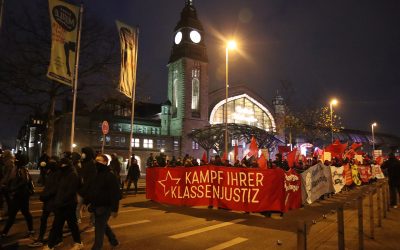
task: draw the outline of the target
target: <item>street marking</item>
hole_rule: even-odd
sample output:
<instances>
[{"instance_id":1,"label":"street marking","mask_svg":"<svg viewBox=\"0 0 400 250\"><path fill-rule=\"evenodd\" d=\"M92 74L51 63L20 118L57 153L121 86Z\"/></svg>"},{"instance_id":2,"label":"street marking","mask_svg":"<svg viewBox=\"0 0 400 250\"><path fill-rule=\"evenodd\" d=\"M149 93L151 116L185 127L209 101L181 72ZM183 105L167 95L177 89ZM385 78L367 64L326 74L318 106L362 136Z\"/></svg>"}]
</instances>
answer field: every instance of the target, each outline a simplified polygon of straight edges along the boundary
<instances>
[{"instance_id":1,"label":"street marking","mask_svg":"<svg viewBox=\"0 0 400 250\"><path fill-rule=\"evenodd\" d=\"M5 244L0 244L0 249L14 245L22 245L32 242L33 240L29 238L25 238L23 239L19 239L15 241L10 242Z\"/></svg>"},{"instance_id":2,"label":"street marking","mask_svg":"<svg viewBox=\"0 0 400 250\"><path fill-rule=\"evenodd\" d=\"M140 220L142 221L137 221L133 222L120 224L115 225L111 225L109 226L113 229L123 227L134 225L146 223L150 222L150 220ZM92 232L96 229L94 227L88 230L83 232L84 233Z\"/></svg>"},{"instance_id":3,"label":"street marking","mask_svg":"<svg viewBox=\"0 0 400 250\"><path fill-rule=\"evenodd\" d=\"M237 219L229 222L226 222L218 224L211 226L206 227L194 230L183 233L170 236L169 237L174 239L178 239L201 233L205 232L219 228L235 224L245 221L245 219Z\"/></svg>"},{"instance_id":4,"label":"street marking","mask_svg":"<svg viewBox=\"0 0 400 250\"><path fill-rule=\"evenodd\" d=\"M232 246L236 245L248 240L247 238L238 237L234 239L217 245L213 247L206 249L207 250L220 250L225 249Z\"/></svg>"}]
</instances>

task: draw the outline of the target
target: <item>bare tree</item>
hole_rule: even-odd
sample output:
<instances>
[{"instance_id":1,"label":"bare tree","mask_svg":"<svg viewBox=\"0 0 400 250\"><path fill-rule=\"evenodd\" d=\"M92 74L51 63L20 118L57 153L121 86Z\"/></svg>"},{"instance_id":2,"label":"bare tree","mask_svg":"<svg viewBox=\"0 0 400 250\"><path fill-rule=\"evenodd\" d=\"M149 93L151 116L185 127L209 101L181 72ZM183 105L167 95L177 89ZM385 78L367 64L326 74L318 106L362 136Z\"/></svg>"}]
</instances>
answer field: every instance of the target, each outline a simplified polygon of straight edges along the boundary
<instances>
[{"instance_id":1,"label":"bare tree","mask_svg":"<svg viewBox=\"0 0 400 250\"><path fill-rule=\"evenodd\" d=\"M35 113L47 113L47 128L45 144L45 151L51 156L55 116L55 109L57 100L71 94L71 88L48 79L46 75L50 57L51 39L50 21L47 0L41 0L34 3L26 2L19 4L20 8L16 10L9 8L4 13L5 18L2 29L2 34L0 40L0 92L0 102L7 105L22 106L28 107ZM108 27L89 13L84 12L80 56L78 91L89 91L91 87L102 85L112 82L109 72L118 64L118 54L116 45L119 38L114 27Z\"/></svg>"}]
</instances>

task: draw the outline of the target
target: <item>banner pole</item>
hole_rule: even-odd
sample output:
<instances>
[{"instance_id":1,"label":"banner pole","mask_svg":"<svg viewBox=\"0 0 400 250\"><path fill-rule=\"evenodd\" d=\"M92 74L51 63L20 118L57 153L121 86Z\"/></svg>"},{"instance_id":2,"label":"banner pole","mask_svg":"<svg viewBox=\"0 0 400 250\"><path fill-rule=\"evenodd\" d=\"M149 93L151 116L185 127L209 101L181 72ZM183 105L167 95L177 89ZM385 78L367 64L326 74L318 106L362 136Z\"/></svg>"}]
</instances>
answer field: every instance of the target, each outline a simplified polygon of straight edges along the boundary
<instances>
[{"instance_id":1,"label":"banner pole","mask_svg":"<svg viewBox=\"0 0 400 250\"><path fill-rule=\"evenodd\" d=\"M135 52L135 59L134 57L135 63L130 64L132 65L136 65L134 67L134 71L132 89L132 95L131 102L132 100L131 113L131 127L129 145L129 165L132 165L131 159L132 153L132 143L133 137L134 119L135 103L136 83L137 64L138 48L138 42L139 30L138 28L134 28L136 29L135 42L135 47L136 45Z\"/></svg>"},{"instance_id":2,"label":"banner pole","mask_svg":"<svg viewBox=\"0 0 400 250\"><path fill-rule=\"evenodd\" d=\"M83 4L81 4L80 8L80 12L78 20L78 27L77 42L77 46L75 56L75 66L73 84L73 91L72 89L73 95L73 105L72 109L71 128L70 149L71 152L73 152L74 145L75 127L75 122L76 104L77 92L77 88L78 80L77 82L78 77L79 59L80 44L81 32L82 24L83 8Z\"/></svg>"},{"instance_id":3,"label":"banner pole","mask_svg":"<svg viewBox=\"0 0 400 250\"><path fill-rule=\"evenodd\" d=\"M1 1L0 10L0 33L1 31L3 19L4 7L4 1L6 0L0 0Z\"/></svg>"}]
</instances>

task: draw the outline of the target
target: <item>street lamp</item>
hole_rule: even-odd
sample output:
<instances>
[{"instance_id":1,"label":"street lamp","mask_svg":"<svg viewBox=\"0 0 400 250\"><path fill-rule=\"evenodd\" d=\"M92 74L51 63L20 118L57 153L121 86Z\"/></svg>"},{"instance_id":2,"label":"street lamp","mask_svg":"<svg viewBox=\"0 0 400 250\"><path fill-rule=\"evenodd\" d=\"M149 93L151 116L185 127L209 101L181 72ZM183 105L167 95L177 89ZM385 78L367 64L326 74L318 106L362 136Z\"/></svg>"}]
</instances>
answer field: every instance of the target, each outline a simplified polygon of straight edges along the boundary
<instances>
[{"instance_id":1,"label":"street lamp","mask_svg":"<svg viewBox=\"0 0 400 250\"><path fill-rule=\"evenodd\" d=\"M227 122L228 100L228 90L229 86L228 81L228 74L229 50L233 50L236 49L236 42L233 40L229 40L226 47L226 82L225 80L226 88L226 92L225 105L224 114L225 132L225 153L227 157L228 155L228 129Z\"/></svg>"},{"instance_id":2,"label":"street lamp","mask_svg":"<svg viewBox=\"0 0 400 250\"><path fill-rule=\"evenodd\" d=\"M374 131L374 127L378 126L377 125L377 123L375 122L371 124L372 137L372 141L373 149L372 155L374 155L375 148L375 144Z\"/></svg>"},{"instance_id":3,"label":"street lamp","mask_svg":"<svg viewBox=\"0 0 400 250\"><path fill-rule=\"evenodd\" d=\"M336 106L338 102L337 99L332 99L330 102L330 121L331 125L330 123L331 127L331 141L333 144L333 107L335 104Z\"/></svg>"}]
</instances>

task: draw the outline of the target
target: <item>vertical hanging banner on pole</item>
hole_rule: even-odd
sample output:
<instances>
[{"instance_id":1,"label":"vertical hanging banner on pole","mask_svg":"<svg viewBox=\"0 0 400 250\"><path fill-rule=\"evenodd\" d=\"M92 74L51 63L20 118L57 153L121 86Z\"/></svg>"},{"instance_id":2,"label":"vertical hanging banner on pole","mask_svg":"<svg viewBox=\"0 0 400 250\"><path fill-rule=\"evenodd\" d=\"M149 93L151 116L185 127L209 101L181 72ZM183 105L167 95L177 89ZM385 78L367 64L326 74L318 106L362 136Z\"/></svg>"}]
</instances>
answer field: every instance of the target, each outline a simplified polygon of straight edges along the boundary
<instances>
[{"instance_id":1,"label":"vertical hanging banner on pole","mask_svg":"<svg viewBox=\"0 0 400 250\"><path fill-rule=\"evenodd\" d=\"M133 98L134 85L136 80L137 58L137 51L138 43L137 45L138 38L137 40L138 33L136 28L129 26L117 20L116 23L119 33L121 48L121 66L120 79L119 90L128 97Z\"/></svg>"},{"instance_id":2,"label":"vertical hanging banner on pole","mask_svg":"<svg viewBox=\"0 0 400 250\"><path fill-rule=\"evenodd\" d=\"M73 85L73 74L76 61L77 45L78 22L79 16L79 7L64 2L59 0L49 0L49 6L52 35L51 56L47 76L52 79L64 84L71 86Z\"/></svg>"}]
</instances>

